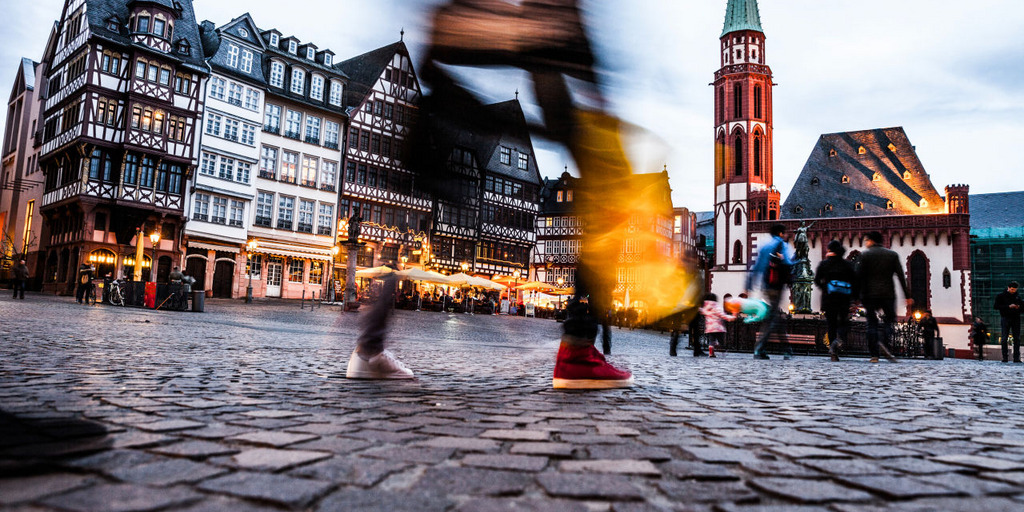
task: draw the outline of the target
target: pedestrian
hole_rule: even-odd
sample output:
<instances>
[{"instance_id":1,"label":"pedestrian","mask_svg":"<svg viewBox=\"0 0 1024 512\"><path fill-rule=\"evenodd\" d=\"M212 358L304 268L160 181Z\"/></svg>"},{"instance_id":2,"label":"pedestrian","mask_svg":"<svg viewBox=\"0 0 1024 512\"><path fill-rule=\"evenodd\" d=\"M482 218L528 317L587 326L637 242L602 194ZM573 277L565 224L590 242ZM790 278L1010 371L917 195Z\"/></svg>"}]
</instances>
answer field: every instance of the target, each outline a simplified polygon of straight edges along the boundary
<instances>
[{"instance_id":1,"label":"pedestrian","mask_svg":"<svg viewBox=\"0 0 1024 512\"><path fill-rule=\"evenodd\" d=\"M984 346L988 339L988 328L984 321L979 317L975 316L969 331L970 340L971 340L978 354L978 360L980 361L984 360Z\"/></svg>"},{"instance_id":2,"label":"pedestrian","mask_svg":"<svg viewBox=\"0 0 1024 512\"><path fill-rule=\"evenodd\" d=\"M793 247L785 240L785 226L776 223L770 228L771 239L760 249L754 264L747 277L744 294L749 294L754 284L759 282L769 306L768 316L762 324L763 329L754 347L754 359L770 359L765 352L767 341L772 332L777 331L783 346L784 358L788 360L792 357L792 350L789 346L785 322L782 318L779 309L782 291L791 281L791 269L795 264Z\"/></svg>"},{"instance_id":3,"label":"pedestrian","mask_svg":"<svg viewBox=\"0 0 1024 512\"><path fill-rule=\"evenodd\" d=\"M936 337L940 335L940 331L937 321L932 315L931 310L926 310L922 313L922 317L919 323L919 328L922 336L925 355L925 359L935 359L937 353L935 345L936 341Z\"/></svg>"},{"instance_id":4,"label":"pedestrian","mask_svg":"<svg viewBox=\"0 0 1024 512\"><path fill-rule=\"evenodd\" d=\"M78 283L76 291L76 299L79 304L83 303L83 299L88 300L88 294L92 286L92 280L96 269L90 264L86 263L82 263L79 268L78 275Z\"/></svg>"},{"instance_id":5,"label":"pedestrian","mask_svg":"<svg viewBox=\"0 0 1024 512\"><path fill-rule=\"evenodd\" d=\"M860 257L856 267L857 283L862 304L867 315L867 337L871 363L878 363L881 350L890 362L897 362L889 347L889 343L896 316L895 306L896 296L893 278L899 283L906 300L907 308L911 307L913 303L905 278L902 264L897 253L884 247L882 234L877 231L867 232L865 244L867 249ZM882 311L882 322L880 326L878 311Z\"/></svg>"},{"instance_id":6,"label":"pedestrian","mask_svg":"<svg viewBox=\"0 0 1024 512\"><path fill-rule=\"evenodd\" d=\"M846 250L839 240L831 240L827 247L826 258L820 262L814 274L814 281L821 291L821 309L825 314L831 361L839 362L839 352L843 344L848 338L850 325L849 314L851 301L856 297L857 291L855 287L856 276L853 264L843 258Z\"/></svg>"},{"instance_id":7,"label":"pedestrian","mask_svg":"<svg viewBox=\"0 0 1024 512\"><path fill-rule=\"evenodd\" d=\"M1013 360L1016 364L1021 362L1020 353L1020 332L1022 307L1024 303L1018 293L1018 281L1011 281L1005 291L996 296L994 308L1000 312L1000 341L1002 349L1002 362L1008 362L1008 339L1012 334L1013 340Z\"/></svg>"},{"instance_id":8,"label":"pedestrian","mask_svg":"<svg viewBox=\"0 0 1024 512\"><path fill-rule=\"evenodd\" d=\"M361 330L356 347L349 359L345 376L350 379L414 379L414 373L409 369L389 350L385 349L385 337L393 309L397 285L397 278L393 272L381 278L383 282L379 296L370 309L361 319Z\"/></svg>"},{"instance_id":9,"label":"pedestrian","mask_svg":"<svg viewBox=\"0 0 1024 512\"><path fill-rule=\"evenodd\" d=\"M29 270L24 259L21 259L18 264L13 267L12 271L14 290L14 299L19 299L24 300L24 296L28 278L29 278Z\"/></svg>"},{"instance_id":10,"label":"pedestrian","mask_svg":"<svg viewBox=\"0 0 1024 512\"><path fill-rule=\"evenodd\" d=\"M724 342L725 333L727 329L724 321L732 321L737 318L733 315L726 313L722 306L718 301L717 295L710 293L705 295L703 304L699 312L704 316L705 330L708 340L708 347L709 357L715 358L715 348ZM704 356L699 340L694 344L694 357L700 357Z\"/></svg>"}]
</instances>

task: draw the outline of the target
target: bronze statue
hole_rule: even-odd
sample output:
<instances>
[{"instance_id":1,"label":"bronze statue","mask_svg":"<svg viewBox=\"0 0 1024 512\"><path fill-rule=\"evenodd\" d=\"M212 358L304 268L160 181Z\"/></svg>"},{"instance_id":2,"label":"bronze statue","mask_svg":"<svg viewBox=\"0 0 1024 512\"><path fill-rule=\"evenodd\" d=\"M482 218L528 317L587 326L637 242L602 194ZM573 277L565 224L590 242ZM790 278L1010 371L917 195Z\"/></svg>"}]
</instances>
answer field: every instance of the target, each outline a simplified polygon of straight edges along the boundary
<instances>
[{"instance_id":1,"label":"bronze statue","mask_svg":"<svg viewBox=\"0 0 1024 512\"><path fill-rule=\"evenodd\" d=\"M362 220L361 215L361 209L355 209L352 215L348 220L348 241L352 242L356 242L361 234L361 224Z\"/></svg>"}]
</instances>

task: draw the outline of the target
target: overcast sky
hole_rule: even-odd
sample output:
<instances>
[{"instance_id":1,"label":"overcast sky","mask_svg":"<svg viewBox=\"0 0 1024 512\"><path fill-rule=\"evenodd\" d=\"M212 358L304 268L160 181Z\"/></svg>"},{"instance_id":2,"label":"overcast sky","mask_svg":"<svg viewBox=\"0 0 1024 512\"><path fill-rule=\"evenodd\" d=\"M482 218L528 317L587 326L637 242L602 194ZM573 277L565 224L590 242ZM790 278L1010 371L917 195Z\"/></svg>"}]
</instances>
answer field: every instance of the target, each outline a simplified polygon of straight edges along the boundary
<instances>
[{"instance_id":1,"label":"overcast sky","mask_svg":"<svg viewBox=\"0 0 1024 512\"><path fill-rule=\"evenodd\" d=\"M767 44L765 57L774 74L774 164L776 185L786 196L820 134L903 125L939 193L946 184L969 183L974 194L1024 189L1024 160L1017 152L1024 148L1024 45L1020 31L1024 24L1024 2L1012 0L760 0L759 5ZM727 0L586 0L588 29L599 54L605 93L617 115L646 131L635 152L636 172L654 172L668 166L675 205L710 211L713 201L713 97L709 84L719 66L718 46ZM197 18L212 20L219 26L248 10L261 29L272 28L335 51L339 61L396 41L402 28L414 59L423 57L426 13L438 0L292 0L286 3L259 0L194 0ZM0 92L7 99L21 56L39 59L52 22L61 14L62 0L2 0L7 36L0 50ZM527 77L515 71L473 72L470 88L488 102L512 99L517 88L528 115L536 115ZM542 175L556 176L573 162L549 143L535 140Z\"/></svg>"}]
</instances>

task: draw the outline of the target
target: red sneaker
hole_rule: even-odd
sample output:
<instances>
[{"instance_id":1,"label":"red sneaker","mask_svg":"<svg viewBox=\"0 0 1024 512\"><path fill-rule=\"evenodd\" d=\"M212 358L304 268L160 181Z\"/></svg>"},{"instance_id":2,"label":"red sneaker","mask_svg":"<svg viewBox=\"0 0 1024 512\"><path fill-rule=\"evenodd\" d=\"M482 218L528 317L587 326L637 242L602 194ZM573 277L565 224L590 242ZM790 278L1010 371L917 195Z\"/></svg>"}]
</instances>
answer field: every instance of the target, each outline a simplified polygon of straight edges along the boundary
<instances>
[{"instance_id":1,"label":"red sneaker","mask_svg":"<svg viewBox=\"0 0 1024 512\"><path fill-rule=\"evenodd\" d=\"M577 347L562 342L557 355L553 381L553 387L557 389L601 389L631 387L634 382L633 376L629 371L619 370L606 361L604 356L592 345L585 347Z\"/></svg>"}]
</instances>

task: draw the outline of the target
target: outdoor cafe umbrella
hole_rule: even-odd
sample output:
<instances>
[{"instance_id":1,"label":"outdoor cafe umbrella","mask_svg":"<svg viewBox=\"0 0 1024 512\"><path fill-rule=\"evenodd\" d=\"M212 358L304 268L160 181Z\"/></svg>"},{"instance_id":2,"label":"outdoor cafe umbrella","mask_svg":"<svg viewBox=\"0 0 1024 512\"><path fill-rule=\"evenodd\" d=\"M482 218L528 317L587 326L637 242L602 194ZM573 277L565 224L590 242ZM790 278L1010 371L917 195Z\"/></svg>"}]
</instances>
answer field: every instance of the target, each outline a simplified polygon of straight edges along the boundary
<instances>
[{"instance_id":1,"label":"outdoor cafe umbrella","mask_svg":"<svg viewBox=\"0 0 1024 512\"><path fill-rule=\"evenodd\" d=\"M529 281L514 288L518 290L531 291L547 291L554 290L557 288L550 284L542 282L536 281Z\"/></svg>"},{"instance_id":2,"label":"outdoor cafe umbrella","mask_svg":"<svg viewBox=\"0 0 1024 512\"><path fill-rule=\"evenodd\" d=\"M463 273L460 273L447 276L449 280L448 283L454 285L464 285L473 287L477 287L494 290L502 290L506 288L506 286L501 284L484 278L473 276Z\"/></svg>"},{"instance_id":3,"label":"outdoor cafe umbrella","mask_svg":"<svg viewBox=\"0 0 1024 512\"><path fill-rule=\"evenodd\" d=\"M425 282L433 284L450 284L448 277L436 272L427 271L417 268L408 269L396 272L396 275L399 279Z\"/></svg>"},{"instance_id":4,"label":"outdoor cafe umbrella","mask_svg":"<svg viewBox=\"0 0 1024 512\"><path fill-rule=\"evenodd\" d=\"M395 271L389 267L385 266L380 266L359 270L356 271L356 277L363 278L377 278L382 277Z\"/></svg>"}]
</instances>

